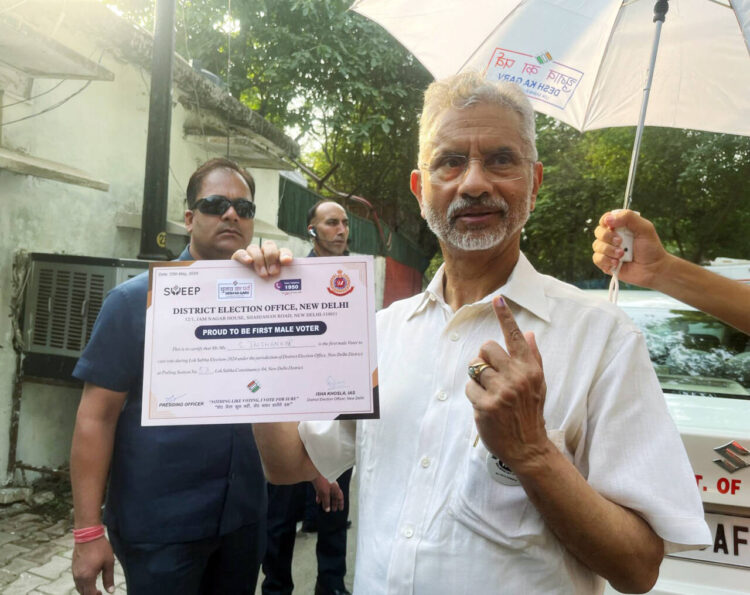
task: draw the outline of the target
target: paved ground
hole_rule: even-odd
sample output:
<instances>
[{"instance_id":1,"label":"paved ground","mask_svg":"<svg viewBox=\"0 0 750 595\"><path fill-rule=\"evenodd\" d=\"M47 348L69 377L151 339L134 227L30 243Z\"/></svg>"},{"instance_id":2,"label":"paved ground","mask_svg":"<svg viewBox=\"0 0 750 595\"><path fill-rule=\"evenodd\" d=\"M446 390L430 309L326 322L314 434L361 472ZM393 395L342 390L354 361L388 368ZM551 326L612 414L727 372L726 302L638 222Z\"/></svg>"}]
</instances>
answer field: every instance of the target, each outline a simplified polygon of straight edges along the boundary
<instances>
[{"instance_id":1,"label":"paved ground","mask_svg":"<svg viewBox=\"0 0 750 595\"><path fill-rule=\"evenodd\" d=\"M61 595L75 592L70 569L73 542L69 521L65 519L53 522L48 517L22 510L15 514L9 514L0 519L0 591L5 595L36 594ZM119 567L116 571L116 580L118 584L125 584ZM18 509L19 505L12 505Z\"/></svg>"},{"instance_id":2,"label":"paved ground","mask_svg":"<svg viewBox=\"0 0 750 595\"><path fill-rule=\"evenodd\" d=\"M30 507L22 502L8 505L0 505L0 592L4 595L72 595L76 593L70 570L73 542L70 519L55 520L44 507ZM295 592L301 595L313 595L316 576L315 550L316 534L298 533L293 566L293 576L296 587ZM346 581L347 587L351 590L356 531L353 525L348 534L347 574ZM124 578L120 566L115 564L115 593L126 594ZM58 495L57 509L68 508L67 496ZM356 489L352 483L354 502L352 518L356 518ZM260 595L260 586L255 592Z\"/></svg>"}]
</instances>

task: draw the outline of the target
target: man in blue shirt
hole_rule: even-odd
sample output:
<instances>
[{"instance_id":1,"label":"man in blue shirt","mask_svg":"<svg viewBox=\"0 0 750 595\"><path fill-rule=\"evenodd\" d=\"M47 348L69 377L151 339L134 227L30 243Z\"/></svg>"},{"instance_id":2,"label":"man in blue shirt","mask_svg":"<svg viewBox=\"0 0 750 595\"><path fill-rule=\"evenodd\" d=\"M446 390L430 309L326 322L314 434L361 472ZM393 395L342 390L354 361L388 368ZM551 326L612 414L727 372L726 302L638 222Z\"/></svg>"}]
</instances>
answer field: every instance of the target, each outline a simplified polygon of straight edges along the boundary
<instances>
[{"instance_id":1,"label":"man in blue shirt","mask_svg":"<svg viewBox=\"0 0 750 595\"><path fill-rule=\"evenodd\" d=\"M84 595L98 593L95 582L101 572L105 590L113 592L113 550L123 566L129 594L253 594L265 543L266 485L250 425L204 425L142 428L140 421L146 302L149 278L146 272L115 288L106 298L89 342L72 374L85 382L76 420L71 453L71 475L75 514L76 541L72 566L77 590ZM249 246L253 233L255 183L248 173L227 159L213 159L199 167L188 182L185 221L191 240L178 260L229 259L235 251L246 247L258 275L278 275L281 262L290 262L292 254L269 241L261 247ZM106 489L103 522L108 528L109 541L101 533L101 509Z\"/></svg>"}]
</instances>

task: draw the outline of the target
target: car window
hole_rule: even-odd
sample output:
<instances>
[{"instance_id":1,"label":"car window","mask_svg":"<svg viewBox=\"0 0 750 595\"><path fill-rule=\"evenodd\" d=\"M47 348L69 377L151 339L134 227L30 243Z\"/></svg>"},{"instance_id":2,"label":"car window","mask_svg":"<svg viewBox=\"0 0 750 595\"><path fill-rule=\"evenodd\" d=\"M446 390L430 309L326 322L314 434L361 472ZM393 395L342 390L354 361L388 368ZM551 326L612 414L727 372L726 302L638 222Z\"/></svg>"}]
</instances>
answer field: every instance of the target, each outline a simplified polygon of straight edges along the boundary
<instances>
[{"instance_id":1,"label":"car window","mask_svg":"<svg viewBox=\"0 0 750 595\"><path fill-rule=\"evenodd\" d=\"M623 308L644 333L650 356L664 391L672 393L710 395L750 399L750 337L706 314L698 311L650 307L638 307L623 305Z\"/></svg>"}]
</instances>

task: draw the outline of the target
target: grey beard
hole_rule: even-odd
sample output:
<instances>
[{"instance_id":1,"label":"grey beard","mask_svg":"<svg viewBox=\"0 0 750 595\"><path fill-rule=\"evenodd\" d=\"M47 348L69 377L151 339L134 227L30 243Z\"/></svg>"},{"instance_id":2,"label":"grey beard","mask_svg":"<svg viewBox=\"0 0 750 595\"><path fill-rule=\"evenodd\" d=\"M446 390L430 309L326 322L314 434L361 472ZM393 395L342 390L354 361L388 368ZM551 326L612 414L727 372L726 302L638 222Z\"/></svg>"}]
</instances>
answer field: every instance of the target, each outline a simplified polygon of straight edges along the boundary
<instances>
[{"instance_id":1,"label":"grey beard","mask_svg":"<svg viewBox=\"0 0 750 595\"><path fill-rule=\"evenodd\" d=\"M516 210L511 209L507 202L503 198L492 199L470 200L463 198L457 198L450 204L444 217L427 205L423 206L425 218L429 228L437 236L439 240L457 249L468 251L479 251L494 248L521 229L528 219L529 209L529 198ZM473 206L480 206L501 211L504 217L504 224L499 227L459 232L451 223L457 212Z\"/></svg>"}]
</instances>

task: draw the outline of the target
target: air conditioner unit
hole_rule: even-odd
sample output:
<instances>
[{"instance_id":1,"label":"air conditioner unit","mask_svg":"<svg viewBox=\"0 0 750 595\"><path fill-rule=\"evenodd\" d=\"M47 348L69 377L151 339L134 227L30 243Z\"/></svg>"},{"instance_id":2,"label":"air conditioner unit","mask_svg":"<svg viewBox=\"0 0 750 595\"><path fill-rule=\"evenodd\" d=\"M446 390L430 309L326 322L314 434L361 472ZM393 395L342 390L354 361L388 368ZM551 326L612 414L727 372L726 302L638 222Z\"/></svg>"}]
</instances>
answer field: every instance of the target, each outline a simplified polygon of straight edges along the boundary
<instances>
[{"instance_id":1,"label":"air conditioner unit","mask_svg":"<svg viewBox=\"0 0 750 595\"><path fill-rule=\"evenodd\" d=\"M148 261L36 253L31 253L29 282L26 290L23 323L25 351L24 374L30 376L68 380L77 360L90 337L95 321L107 292L120 283L148 269Z\"/></svg>"}]
</instances>

